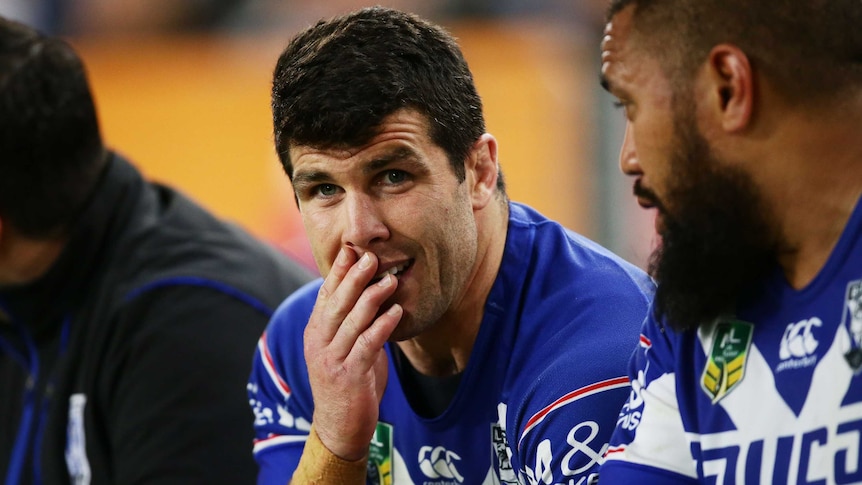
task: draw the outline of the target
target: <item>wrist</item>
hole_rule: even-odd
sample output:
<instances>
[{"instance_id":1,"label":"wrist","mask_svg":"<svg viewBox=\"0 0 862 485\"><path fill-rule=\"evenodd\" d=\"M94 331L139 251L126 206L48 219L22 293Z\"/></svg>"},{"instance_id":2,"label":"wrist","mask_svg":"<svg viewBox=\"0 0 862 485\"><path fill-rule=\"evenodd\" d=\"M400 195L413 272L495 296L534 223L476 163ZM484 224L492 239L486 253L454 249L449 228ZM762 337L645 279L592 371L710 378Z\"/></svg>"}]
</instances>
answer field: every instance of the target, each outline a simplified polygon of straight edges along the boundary
<instances>
[{"instance_id":1,"label":"wrist","mask_svg":"<svg viewBox=\"0 0 862 485\"><path fill-rule=\"evenodd\" d=\"M317 484L364 484L366 478L367 454L358 460L353 461L342 459L331 452L320 439L313 425L312 426L302 454L300 461L291 481L292 485Z\"/></svg>"}]
</instances>

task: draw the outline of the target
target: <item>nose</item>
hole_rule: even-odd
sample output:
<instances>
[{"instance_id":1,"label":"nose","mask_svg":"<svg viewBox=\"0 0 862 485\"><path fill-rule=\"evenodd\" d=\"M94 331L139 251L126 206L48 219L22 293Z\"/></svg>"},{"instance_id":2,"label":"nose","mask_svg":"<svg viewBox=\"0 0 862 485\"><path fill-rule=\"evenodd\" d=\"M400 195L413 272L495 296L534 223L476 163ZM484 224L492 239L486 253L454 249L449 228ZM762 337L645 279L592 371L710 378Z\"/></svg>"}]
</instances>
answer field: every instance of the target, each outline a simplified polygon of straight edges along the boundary
<instances>
[{"instance_id":1,"label":"nose","mask_svg":"<svg viewBox=\"0 0 862 485\"><path fill-rule=\"evenodd\" d=\"M624 174L632 176L641 175L643 171L639 165L633 132L630 122L627 122L624 138L620 153L619 160L621 170Z\"/></svg>"},{"instance_id":2,"label":"nose","mask_svg":"<svg viewBox=\"0 0 862 485\"><path fill-rule=\"evenodd\" d=\"M384 212L380 202L375 200L370 195L359 193L347 195L344 205L344 229L342 235L342 244L359 251L359 254L372 249L371 247L375 242L388 239L390 234L388 227L384 221Z\"/></svg>"}]
</instances>

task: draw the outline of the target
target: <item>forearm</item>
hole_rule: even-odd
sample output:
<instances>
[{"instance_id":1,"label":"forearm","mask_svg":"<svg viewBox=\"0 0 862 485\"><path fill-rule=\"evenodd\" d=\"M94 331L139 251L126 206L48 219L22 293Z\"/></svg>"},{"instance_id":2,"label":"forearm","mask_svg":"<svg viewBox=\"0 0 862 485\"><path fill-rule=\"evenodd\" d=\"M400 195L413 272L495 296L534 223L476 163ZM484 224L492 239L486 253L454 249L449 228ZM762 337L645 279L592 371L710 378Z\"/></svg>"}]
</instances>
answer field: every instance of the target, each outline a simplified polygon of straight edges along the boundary
<instances>
[{"instance_id":1,"label":"forearm","mask_svg":"<svg viewBox=\"0 0 862 485\"><path fill-rule=\"evenodd\" d=\"M367 456L357 461L346 461L333 454L320 440L312 424L310 433L297 468L290 482L291 485L326 485L330 484L349 485L353 484L362 485L366 483L366 472Z\"/></svg>"}]
</instances>

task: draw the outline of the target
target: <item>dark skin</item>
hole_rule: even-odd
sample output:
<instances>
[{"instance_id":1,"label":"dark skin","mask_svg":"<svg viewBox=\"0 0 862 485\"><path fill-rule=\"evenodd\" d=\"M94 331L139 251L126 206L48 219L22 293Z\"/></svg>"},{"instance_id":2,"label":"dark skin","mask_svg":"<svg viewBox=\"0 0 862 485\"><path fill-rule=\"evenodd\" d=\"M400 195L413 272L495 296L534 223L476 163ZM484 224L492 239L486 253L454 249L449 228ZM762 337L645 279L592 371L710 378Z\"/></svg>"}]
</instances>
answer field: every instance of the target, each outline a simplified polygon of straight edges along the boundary
<instances>
[{"instance_id":1,"label":"dark skin","mask_svg":"<svg viewBox=\"0 0 862 485\"><path fill-rule=\"evenodd\" d=\"M762 71L758 71L745 52L734 44L718 44L712 48L690 81L695 126L719 164L746 174L761 194L776 230L779 252L775 255L792 287L802 288L812 281L827 260L862 192L862 149L857 128L862 120L862 87L836 98L805 105L784 100ZM608 24L602 47L602 84L625 105L628 120L627 135L620 156L621 169L652 194L654 200L645 200L645 206L657 206L672 214L676 203L668 194L668 184L675 170L669 165L673 148L673 107L670 101L670 84L655 55L638 47L632 23L633 4L617 12ZM652 80L644 83L636 82L640 78Z\"/></svg>"}]
</instances>

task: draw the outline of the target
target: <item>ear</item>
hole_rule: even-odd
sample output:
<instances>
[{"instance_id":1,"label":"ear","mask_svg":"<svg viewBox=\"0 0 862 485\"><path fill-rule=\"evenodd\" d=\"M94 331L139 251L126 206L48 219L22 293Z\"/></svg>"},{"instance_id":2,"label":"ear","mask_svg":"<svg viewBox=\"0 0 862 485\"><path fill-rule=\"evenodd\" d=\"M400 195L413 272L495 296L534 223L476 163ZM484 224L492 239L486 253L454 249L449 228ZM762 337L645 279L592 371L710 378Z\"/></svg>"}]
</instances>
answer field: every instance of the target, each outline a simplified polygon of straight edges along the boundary
<instances>
[{"instance_id":1,"label":"ear","mask_svg":"<svg viewBox=\"0 0 862 485\"><path fill-rule=\"evenodd\" d=\"M497 190L497 182L499 174L499 167L497 157L497 145L496 140L492 135L485 133L476 141L471 150L465 165L466 177L465 182L469 183L473 205L474 210L482 209L492 200Z\"/></svg>"},{"instance_id":2,"label":"ear","mask_svg":"<svg viewBox=\"0 0 862 485\"><path fill-rule=\"evenodd\" d=\"M727 132L737 132L748 127L752 119L754 103L754 75L748 58L742 50L732 44L721 44L714 47L709 54L707 68L707 78L711 108L718 117L721 127Z\"/></svg>"}]
</instances>

